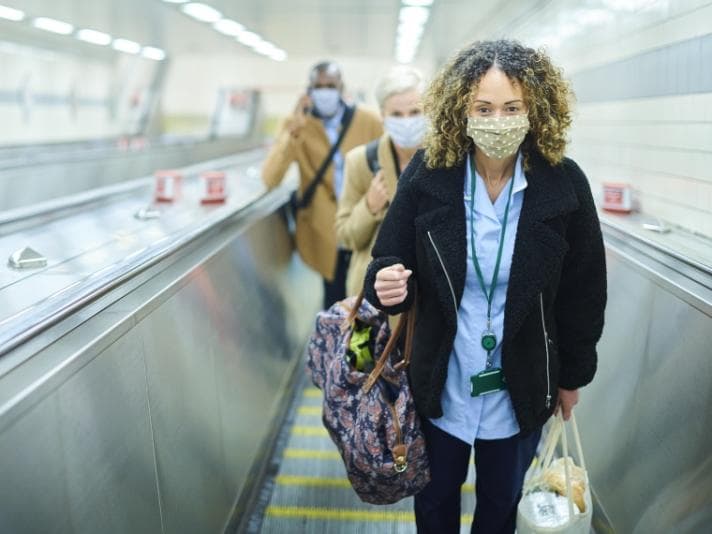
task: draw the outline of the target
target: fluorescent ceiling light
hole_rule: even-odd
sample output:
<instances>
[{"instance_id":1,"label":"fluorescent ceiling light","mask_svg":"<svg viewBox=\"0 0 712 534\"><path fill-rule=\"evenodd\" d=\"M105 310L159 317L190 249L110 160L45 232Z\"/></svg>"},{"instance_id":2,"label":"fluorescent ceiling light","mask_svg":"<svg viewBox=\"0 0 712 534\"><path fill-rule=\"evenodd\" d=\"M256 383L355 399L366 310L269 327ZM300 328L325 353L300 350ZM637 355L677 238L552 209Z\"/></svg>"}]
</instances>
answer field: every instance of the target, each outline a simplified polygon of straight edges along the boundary
<instances>
[{"instance_id":1,"label":"fluorescent ceiling light","mask_svg":"<svg viewBox=\"0 0 712 534\"><path fill-rule=\"evenodd\" d=\"M141 54L144 58L160 61L166 58L166 53L162 49L149 46L143 47Z\"/></svg>"},{"instance_id":2,"label":"fluorescent ceiling light","mask_svg":"<svg viewBox=\"0 0 712 534\"><path fill-rule=\"evenodd\" d=\"M90 29L82 29L77 32L76 37L80 40L94 44L98 45L105 46L111 43L112 39L110 35L103 32L98 31Z\"/></svg>"},{"instance_id":3,"label":"fluorescent ceiling light","mask_svg":"<svg viewBox=\"0 0 712 534\"><path fill-rule=\"evenodd\" d=\"M273 44L266 41L262 41L252 48L259 53L266 55L269 55L278 50Z\"/></svg>"},{"instance_id":4,"label":"fluorescent ceiling light","mask_svg":"<svg viewBox=\"0 0 712 534\"><path fill-rule=\"evenodd\" d=\"M433 0L402 0L402 3L407 6L423 6L425 7L430 6L433 4Z\"/></svg>"},{"instance_id":5,"label":"fluorescent ceiling light","mask_svg":"<svg viewBox=\"0 0 712 534\"><path fill-rule=\"evenodd\" d=\"M12 8L0 5L0 18L13 21L22 21L25 17L25 13L19 10Z\"/></svg>"},{"instance_id":6,"label":"fluorescent ceiling light","mask_svg":"<svg viewBox=\"0 0 712 534\"><path fill-rule=\"evenodd\" d=\"M405 43L412 43L416 45L420 42L421 38L421 34L400 34L396 40L396 43L404 44Z\"/></svg>"},{"instance_id":7,"label":"fluorescent ceiling light","mask_svg":"<svg viewBox=\"0 0 712 534\"><path fill-rule=\"evenodd\" d=\"M262 38L257 34L253 32L246 31L241 33L237 38L239 42L247 46L253 47L262 42Z\"/></svg>"},{"instance_id":8,"label":"fluorescent ceiling light","mask_svg":"<svg viewBox=\"0 0 712 534\"><path fill-rule=\"evenodd\" d=\"M398 50L411 49L415 51L418 47L419 43L419 41L399 41L396 46L397 51Z\"/></svg>"},{"instance_id":9,"label":"fluorescent ceiling light","mask_svg":"<svg viewBox=\"0 0 712 534\"><path fill-rule=\"evenodd\" d=\"M397 39L405 39L412 38L419 39L422 35L424 30L424 26L403 25L399 25L397 32Z\"/></svg>"},{"instance_id":10,"label":"fluorescent ceiling light","mask_svg":"<svg viewBox=\"0 0 712 534\"><path fill-rule=\"evenodd\" d=\"M417 42L415 45L408 43L399 43L396 47L396 54L408 52L414 54L417 49Z\"/></svg>"},{"instance_id":11,"label":"fluorescent ceiling light","mask_svg":"<svg viewBox=\"0 0 712 534\"><path fill-rule=\"evenodd\" d=\"M418 47L419 41L398 41L396 44L396 50L401 50L399 51L407 50L411 50L411 48L414 52Z\"/></svg>"},{"instance_id":12,"label":"fluorescent ceiling light","mask_svg":"<svg viewBox=\"0 0 712 534\"><path fill-rule=\"evenodd\" d=\"M395 56L397 61L401 63L409 63L413 61L421 39L424 30L424 26L428 19L430 12L428 8L421 5L409 5L400 9L399 18L400 21L397 29L396 46Z\"/></svg>"},{"instance_id":13,"label":"fluorescent ceiling light","mask_svg":"<svg viewBox=\"0 0 712 534\"><path fill-rule=\"evenodd\" d=\"M200 3L189 3L182 6L181 9L184 13L202 22L211 23L216 22L222 18L222 16L220 12L208 5Z\"/></svg>"},{"instance_id":14,"label":"fluorescent ceiling light","mask_svg":"<svg viewBox=\"0 0 712 534\"><path fill-rule=\"evenodd\" d=\"M213 24L213 28L217 31L225 35L236 37L242 32L245 31L245 27L242 25L232 20L228 19L221 19Z\"/></svg>"},{"instance_id":15,"label":"fluorescent ceiling light","mask_svg":"<svg viewBox=\"0 0 712 534\"><path fill-rule=\"evenodd\" d=\"M283 61L287 59L287 53L282 50L278 50L269 55L270 58L276 61Z\"/></svg>"},{"instance_id":16,"label":"fluorescent ceiling light","mask_svg":"<svg viewBox=\"0 0 712 534\"><path fill-rule=\"evenodd\" d=\"M422 7L411 7L403 7L400 9L399 16L400 21L405 24L417 24L421 25L425 23L429 16L429 9Z\"/></svg>"},{"instance_id":17,"label":"fluorescent ceiling light","mask_svg":"<svg viewBox=\"0 0 712 534\"><path fill-rule=\"evenodd\" d=\"M180 4L188 2L188 0L162 0L167 3Z\"/></svg>"},{"instance_id":18,"label":"fluorescent ceiling light","mask_svg":"<svg viewBox=\"0 0 712 534\"><path fill-rule=\"evenodd\" d=\"M114 49L123 52L131 54L137 54L141 51L141 46L139 43L129 40L120 38L114 40L112 45Z\"/></svg>"},{"instance_id":19,"label":"fluorescent ceiling light","mask_svg":"<svg viewBox=\"0 0 712 534\"><path fill-rule=\"evenodd\" d=\"M51 18L44 17L34 18L32 23L34 27L54 33L65 35L71 34L75 28L71 24Z\"/></svg>"}]
</instances>

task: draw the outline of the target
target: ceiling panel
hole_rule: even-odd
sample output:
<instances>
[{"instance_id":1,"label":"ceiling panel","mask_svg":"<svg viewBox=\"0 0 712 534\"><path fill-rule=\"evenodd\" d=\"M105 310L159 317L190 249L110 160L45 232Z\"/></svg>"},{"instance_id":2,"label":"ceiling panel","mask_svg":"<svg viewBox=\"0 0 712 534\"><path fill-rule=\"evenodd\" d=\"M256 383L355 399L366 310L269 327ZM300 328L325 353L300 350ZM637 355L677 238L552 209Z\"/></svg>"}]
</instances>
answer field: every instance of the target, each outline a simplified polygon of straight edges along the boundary
<instances>
[{"instance_id":1,"label":"ceiling panel","mask_svg":"<svg viewBox=\"0 0 712 534\"><path fill-rule=\"evenodd\" d=\"M203 0L208 4L284 49L292 57L335 55L363 56L367 57L392 55L399 5L398 0ZM253 53L233 39L220 34L206 24L198 22L181 13L178 6L154 0L0 0L0 4L23 10L31 17L46 16L69 22L75 26L94 29L141 43L165 48L170 54L191 53ZM57 38L23 23L20 33L27 35L38 44L45 42L53 44ZM0 39L18 33L13 23L0 22Z\"/></svg>"},{"instance_id":2,"label":"ceiling panel","mask_svg":"<svg viewBox=\"0 0 712 534\"><path fill-rule=\"evenodd\" d=\"M394 60L394 45L400 0L202 0L285 50L292 59L344 56ZM0 0L1 4L24 10L31 16L48 16L69 22L78 27L86 27L162 48L170 54L255 54L231 38L221 35L206 24L198 22L181 13L179 6L158 0ZM556 21L580 19L581 10L608 7L614 0L435 0L416 59L418 63L438 64L464 44L477 39L515 35L524 40L540 41L548 33L567 28ZM29 40L54 48L68 42L31 27L0 21L0 39L15 38ZM668 4L662 0L619 0L625 4ZM640 11L634 13L635 20L644 20ZM88 50L94 45L80 44ZM621 13L616 13L616 21L621 20Z\"/></svg>"}]
</instances>

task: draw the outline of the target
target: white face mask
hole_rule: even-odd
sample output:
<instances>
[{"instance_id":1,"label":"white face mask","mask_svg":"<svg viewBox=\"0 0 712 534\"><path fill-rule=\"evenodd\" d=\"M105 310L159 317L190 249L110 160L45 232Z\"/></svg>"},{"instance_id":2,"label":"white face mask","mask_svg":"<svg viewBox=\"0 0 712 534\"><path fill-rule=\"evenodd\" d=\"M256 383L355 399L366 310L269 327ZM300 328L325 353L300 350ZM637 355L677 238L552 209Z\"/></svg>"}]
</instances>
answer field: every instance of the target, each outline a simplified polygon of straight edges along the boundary
<instances>
[{"instance_id":1,"label":"white face mask","mask_svg":"<svg viewBox=\"0 0 712 534\"><path fill-rule=\"evenodd\" d=\"M384 119L384 128L396 145L403 148L415 148L421 145L425 132L427 124L425 116L421 113L420 115L409 117L399 117L389 116Z\"/></svg>"},{"instance_id":2,"label":"white face mask","mask_svg":"<svg viewBox=\"0 0 712 534\"><path fill-rule=\"evenodd\" d=\"M530 128L530 124L526 114L520 114L502 117L467 117L467 135L472 138L477 148L481 150L486 156L496 159L503 159L516 153Z\"/></svg>"},{"instance_id":3,"label":"white face mask","mask_svg":"<svg viewBox=\"0 0 712 534\"><path fill-rule=\"evenodd\" d=\"M321 117L328 118L334 116L338 110L341 99L340 93L338 89L330 88L315 88L310 91L310 96L316 110Z\"/></svg>"}]
</instances>

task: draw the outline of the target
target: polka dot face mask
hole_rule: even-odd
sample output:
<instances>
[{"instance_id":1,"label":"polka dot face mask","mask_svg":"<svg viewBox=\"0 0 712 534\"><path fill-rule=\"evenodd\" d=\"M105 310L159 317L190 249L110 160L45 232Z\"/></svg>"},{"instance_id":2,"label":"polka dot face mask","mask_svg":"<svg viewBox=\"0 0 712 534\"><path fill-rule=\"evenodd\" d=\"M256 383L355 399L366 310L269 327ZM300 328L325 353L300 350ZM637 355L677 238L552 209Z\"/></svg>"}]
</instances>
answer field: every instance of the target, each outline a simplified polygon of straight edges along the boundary
<instances>
[{"instance_id":1,"label":"polka dot face mask","mask_svg":"<svg viewBox=\"0 0 712 534\"><path fill-rule=\"evenodd\" d=\"M489 117L471 116L467 118L467 135L472 138L477 148L483 151L486 156L496 159L502 159L515 154L529 129L530 125L526 114L498 117Z\"/></svg>"}]
</instances>

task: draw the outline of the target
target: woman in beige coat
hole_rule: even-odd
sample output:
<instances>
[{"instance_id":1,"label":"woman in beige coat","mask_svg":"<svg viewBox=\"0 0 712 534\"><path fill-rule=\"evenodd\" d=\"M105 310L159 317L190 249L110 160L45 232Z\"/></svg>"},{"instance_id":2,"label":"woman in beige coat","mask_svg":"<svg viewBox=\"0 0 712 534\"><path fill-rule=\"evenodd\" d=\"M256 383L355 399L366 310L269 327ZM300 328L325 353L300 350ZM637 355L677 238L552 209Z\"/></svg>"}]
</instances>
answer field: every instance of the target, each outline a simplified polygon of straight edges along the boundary
<instances>
[{"instance_id":1,"label":"woman in beige coat","mask_svg":"<svg viewBox=\"0 0 712 534\"><path fill-rule=\"evenodd\" d=\"M357 146L346 155L345 164L344 190L338 204L336 219L336 231L338 240L352 252L346 283L346 295L355 295L360 292L367 267L371 259L371 251L380 225L390 202L395 194L397 179L421 144L426 127L422 104L423 81L419 72L413 68L401 66L391 69L376 87L376 96L384 121L385 132L378 141L377 157L380 170L374 175L370 169L367 157L367 145Z\"/></svg>"}]
</instances>

